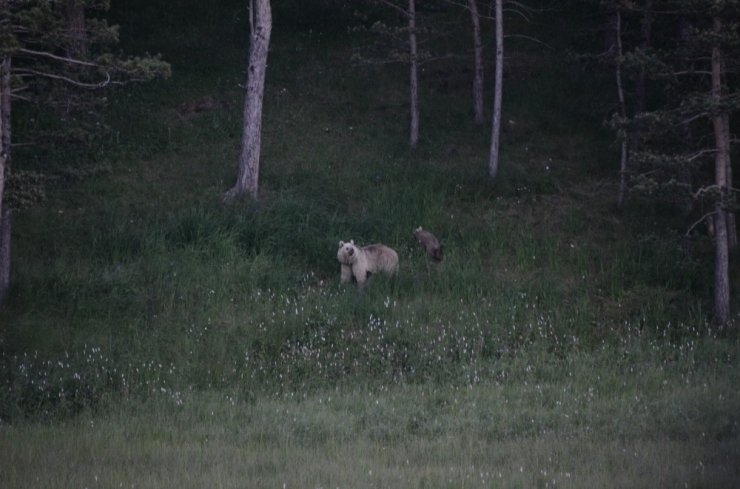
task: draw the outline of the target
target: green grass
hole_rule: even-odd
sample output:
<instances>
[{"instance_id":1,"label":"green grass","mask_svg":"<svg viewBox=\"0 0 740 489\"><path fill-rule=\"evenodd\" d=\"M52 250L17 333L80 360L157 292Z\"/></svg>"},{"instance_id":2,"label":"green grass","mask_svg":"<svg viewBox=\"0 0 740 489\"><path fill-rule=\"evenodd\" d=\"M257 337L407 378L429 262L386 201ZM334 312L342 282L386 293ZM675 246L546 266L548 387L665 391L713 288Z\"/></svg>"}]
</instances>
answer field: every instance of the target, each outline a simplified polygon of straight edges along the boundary
<instances>
[{"instance_id":1,"label":"green grass","mask_svg":"<svg viewBox=\"0 0 740 489\"><path fill-rule=\"evenodd\" d=\"M16 214L13 236L13 288L0 320L0 484L5 487L553 487L737 487L740 450L739 342L735 329L719 331L711 326L711 253L707 237L684 237L678 222L635 207L620 215L614 212L616 155L600 125L597 96L586 91L584 76L535 54L513 58L505 106L511 123L503 134L501 171L495 185L485 179L489 129L470 122L468 88L457 60L422 73L422 144L413 154L406 147L405 69L350 66L351 44L364 41L342 33L276 32L271 50L265 106L260 200L224 205L220 198L233 182L239 142L244 53L213 39L199 47L186 39L161 45L175 66L173 79L113 93L107 119L111 129L93 148L20 149L15 160L53 175L46 202ZM359 243L383 242L399 250L402 270L392 281L377 276L363 293L339 284L336 243L350 238ZM410 236L419 224L437 233L445 247L442 265L429 264ZM209 95L218 102L212 111L182 116L183 103ZM85 177L67 172L76 163L90 169ZM436 83L459 88L443 93Z\"/></svg>"},{"instance_id":2,"label":"green grass","mask_svg":"<svg viewBox=\"0 0 740 489\"><path fill-rule=\"evenodd\" d=\"M0 474L4 487L91 486L160 487L349 487L732 487L738 478L737 398L729 398L738 377L706 382L706 374L719 366L691 362L690 348L675 348L675 358L656 367L649 352L625 351L617 355L609 349L544 362L539 352L525 352L502 360L499 381L456 384L413 384L383 383L373 386L341 384L316 391L298 390L253 397L228 389L215 392L158 390L144 405L125 403L97 416L84 415L60 424L7 426L0 434L6 467Z\"/></svg>"}]
</instances>

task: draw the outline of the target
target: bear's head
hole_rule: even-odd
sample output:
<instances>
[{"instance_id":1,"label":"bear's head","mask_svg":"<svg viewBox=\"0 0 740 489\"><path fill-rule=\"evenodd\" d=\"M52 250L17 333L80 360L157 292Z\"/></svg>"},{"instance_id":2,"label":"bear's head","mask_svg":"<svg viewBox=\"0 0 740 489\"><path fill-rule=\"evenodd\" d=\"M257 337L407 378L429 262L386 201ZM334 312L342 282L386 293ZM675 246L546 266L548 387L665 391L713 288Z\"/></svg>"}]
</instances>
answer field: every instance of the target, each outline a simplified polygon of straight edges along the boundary
<instances>
[{"instance_id":1,"label":"bear's head","mask_svg":"<svg viewBox=\"0 0 740 489\"><path fill-rule=\"evenodd\" d=\"M352 239L350 242L339 241L339 248L337 254L337 258L340 263L348 265L352 265L356 261L357 255L357 249Z\"/></svg>"}]
</instances>

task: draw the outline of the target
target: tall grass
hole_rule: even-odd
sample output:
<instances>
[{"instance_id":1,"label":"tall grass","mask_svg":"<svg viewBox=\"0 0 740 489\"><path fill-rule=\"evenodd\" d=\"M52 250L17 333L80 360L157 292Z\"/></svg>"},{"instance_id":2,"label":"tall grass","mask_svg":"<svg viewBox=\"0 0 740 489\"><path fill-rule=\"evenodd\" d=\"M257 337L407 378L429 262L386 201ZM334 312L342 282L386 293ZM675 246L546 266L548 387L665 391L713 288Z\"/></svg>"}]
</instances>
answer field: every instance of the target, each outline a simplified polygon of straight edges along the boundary
<instances>
[{"instance_id":1,"label":"tall grass","mask_svg":"<svg viewBox=\"0 0 740 489\"><path fill-rule=\"evenodd\" d=\"M75 486L199 487L217 484L223 487L328 487L652 487L733 487L738 477L736 431L736 401L726 396L738 377L702 384L718 364L684 362L693 355L691 346L674 348L675 358L658 369L651 352L628 348L621 352L608 348L558 359L537 353L502 358L498 380L493 382L400 384L388 381L372 386L339 383L328 389L287 391L271 396L252 396L234 389L204 392L159 390L143 406L123 403L102 416L80 416L68 423L8 427L0 432L0 446L7 455L0 479L6 487L40 487L64 483ZM670 367L677 361L690 369Z\"/></svg>"}]
</instances>

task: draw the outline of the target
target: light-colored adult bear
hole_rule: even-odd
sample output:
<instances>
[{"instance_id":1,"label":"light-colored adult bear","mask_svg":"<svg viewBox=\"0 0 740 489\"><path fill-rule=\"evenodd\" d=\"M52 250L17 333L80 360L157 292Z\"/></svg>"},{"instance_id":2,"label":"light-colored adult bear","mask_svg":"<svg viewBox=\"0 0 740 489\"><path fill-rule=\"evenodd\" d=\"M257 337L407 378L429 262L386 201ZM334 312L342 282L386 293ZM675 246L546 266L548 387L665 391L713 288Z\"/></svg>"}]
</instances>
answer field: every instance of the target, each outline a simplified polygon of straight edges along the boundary
<instances>
[{"instance_id":1,"label":"light-colored adult bear","mask_svg":"<svg viewBox=\"0 0 740 489\"><path fill-rule=\"evenodd\" d=\"M442 252L442 248L436 236L430 232L422 229L422 227L418 227L413 234L418 242L432 260L436 262L441 262L443 257Z\"/></svg>"},{"instance_id":2,"label":"light-colored adult bear","mask_svg":"<svg viewBox=\"0 0 740 489\"><path fill-rule=\"evenodd\" d=\"M374 244L362 247L356 246L352 240L348 242L340 241L337 253L337 258L341 265L341 283L348 283L355 280L359 288L363 288L371 274L382 272L392 277L398 272L399 260L396 251L384 244Z\"/></svg>"}]
</instances>

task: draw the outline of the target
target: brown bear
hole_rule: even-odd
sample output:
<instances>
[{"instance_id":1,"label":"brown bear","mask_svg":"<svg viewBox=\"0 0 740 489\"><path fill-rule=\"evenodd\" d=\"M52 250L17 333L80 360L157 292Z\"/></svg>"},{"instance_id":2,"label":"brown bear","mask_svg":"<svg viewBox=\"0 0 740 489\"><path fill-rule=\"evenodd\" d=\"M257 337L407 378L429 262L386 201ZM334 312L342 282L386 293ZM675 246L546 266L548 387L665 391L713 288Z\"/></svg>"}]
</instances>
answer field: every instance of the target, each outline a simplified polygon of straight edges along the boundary
<instances>
[{"instance_id":1,"label":"brown bear","mask_svg":"<svg viewBox=\"0 0 740 489\"><path fill-rule=\"evenodd\" d=\"M356 246L352 240L348 242L340 241L337 253L337 258L341 265L341 283L348 283L354 280L359 288L364 288L370 275L381 272L393 277L397 272L399 267L399 260L396 251L384 244L374 244L362 247Z\"/></svg>"},{"instance_id":2,"label":"brown bear","mask_svg":"<svg viewBox=\"0 0 740 489\"><path fill-rule=\"evenodd\" d=\"M442 248L436 236L430 232L422 229L422 227L418 227L413 233L414 237L432 260L436 262L441 262L443 257L442 252Z\"/></svg>"}]
</instances>

